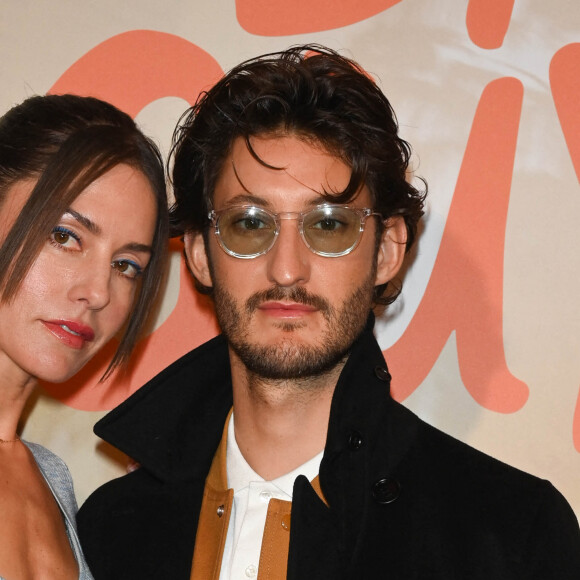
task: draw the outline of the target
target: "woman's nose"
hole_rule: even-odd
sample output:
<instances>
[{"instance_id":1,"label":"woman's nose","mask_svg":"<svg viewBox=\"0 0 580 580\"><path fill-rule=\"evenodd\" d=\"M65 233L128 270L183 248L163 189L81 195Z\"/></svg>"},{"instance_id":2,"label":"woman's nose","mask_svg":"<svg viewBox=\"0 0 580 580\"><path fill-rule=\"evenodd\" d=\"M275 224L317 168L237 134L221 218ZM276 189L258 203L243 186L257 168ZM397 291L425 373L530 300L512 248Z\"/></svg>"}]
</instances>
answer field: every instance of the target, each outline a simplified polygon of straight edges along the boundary
<instances>
[{"instance_id":1,"label":"woman's nose","mask_svg":"<svg viewBox=\"0 0 580 580\"><path fill-rule=\"evenodd\" d=\"M88 261L85 265L75 273L72 282L69 292L69 299L76 301L82 301L86 303L87 308L94 310L100 310L109 304L110 300L110 290L111 276L113 272L110 263L102 264L98 264L93 261Z\"/></svg>"}]
</instances>

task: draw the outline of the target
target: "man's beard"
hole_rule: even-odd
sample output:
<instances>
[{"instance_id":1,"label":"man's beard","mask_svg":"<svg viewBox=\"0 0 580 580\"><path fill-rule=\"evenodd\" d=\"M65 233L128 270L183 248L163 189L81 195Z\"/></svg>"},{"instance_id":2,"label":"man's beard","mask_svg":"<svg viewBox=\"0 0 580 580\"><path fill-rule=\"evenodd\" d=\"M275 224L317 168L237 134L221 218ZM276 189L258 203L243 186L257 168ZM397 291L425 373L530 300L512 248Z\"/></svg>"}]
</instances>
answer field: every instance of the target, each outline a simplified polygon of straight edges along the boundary
<instances>
[{"instance_id":1,"label":"man's beard","mask_svg":"<svg viewBox=\"0 0 580 580\"><path fill-rule=\"evenodd\" d=\"M219 324L231 347L248 370L260 378L278 380L304 379L319 376L329 371L345 359L353 343L362 331L371 308L376 273L374 267L369 276L342 304L339 308L335 308L323 297L311 294L301 287L286 288L278 286L254 294L247 300L243 311L227 291L214 282L214 294L215 308ZM286 300L315 307L324 318L327 326L317 344L305 344L293 336L293 332L306 324L299 321L281 321L277 327L287 335L274 344L262 345L251 341L249 329L253 313L263 302Z\"/></svg>"}]
</instances>

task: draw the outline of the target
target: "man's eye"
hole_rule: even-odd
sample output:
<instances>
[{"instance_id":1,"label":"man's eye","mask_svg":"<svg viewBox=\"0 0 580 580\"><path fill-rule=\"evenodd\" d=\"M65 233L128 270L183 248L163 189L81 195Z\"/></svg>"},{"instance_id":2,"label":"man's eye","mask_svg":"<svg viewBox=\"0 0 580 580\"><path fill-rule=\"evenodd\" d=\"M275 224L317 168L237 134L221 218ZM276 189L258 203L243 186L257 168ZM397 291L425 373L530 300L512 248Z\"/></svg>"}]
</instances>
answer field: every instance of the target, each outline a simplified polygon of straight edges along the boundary
<instances>
[{"instance_id":1,"label":"man's eye","mask_svg":"<svg viewBox=\"0 0 580 580\"><path fill-rule=\"evenodd\" d=\"M323 218L314 223L311 227L325 231L333 232L345 226L345 224L337 219L333 218Z\"/></svg>"},{"instance_id":2,"label":"man's eye","mask_svg":"<svg viewBox=\"0 0 580 580\"><path fill-rule=\"evenodd\" d=\"M241 228L247 230L255 230L260 229L266 227L265 223L261 220L257 218L253 217L246 217L238 220L237 225Z\"/></svg>"},{"instance_id":3,"label":"man's eye","mask_svg":"<svg viewBox=\"0 0 580 580\"><path fill-rule=\"evenodd\" d=\"M247 218L243 220L242 221L242 225L245 229L250 230L258 230L261 228L265 227L265 225L263 221L258 219L259 218Z\"/></svg>"}]
</instances>

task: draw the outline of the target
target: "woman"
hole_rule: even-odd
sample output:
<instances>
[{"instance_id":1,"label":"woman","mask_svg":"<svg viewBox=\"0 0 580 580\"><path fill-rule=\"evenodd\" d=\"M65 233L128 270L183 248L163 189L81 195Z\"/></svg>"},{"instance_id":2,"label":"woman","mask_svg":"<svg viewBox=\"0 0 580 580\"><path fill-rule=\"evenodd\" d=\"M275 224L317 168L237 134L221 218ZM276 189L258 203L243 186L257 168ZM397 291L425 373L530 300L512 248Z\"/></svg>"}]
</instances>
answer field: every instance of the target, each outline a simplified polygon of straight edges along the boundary
<instances>
[{"instance_id":1,"label":"woman","mask_svg":"<svg viewBox=\"0 0 580 580\"><path fill-rule=\"evenodd\" d=\"M69 471L58 457L36 444L21 441L16 431L20 415L38 379L54 382L66 381L121 329L122 337L117 351L105 375L126 361L144 324L147 313L161 283L167 237L167 204L163 168L158 149L139 131L131 118L111 105L92 98L53 95L29 98L0 118L0 479L0 578L91 579L74 528L76 506Z\"/></svg>"}]
</instances>

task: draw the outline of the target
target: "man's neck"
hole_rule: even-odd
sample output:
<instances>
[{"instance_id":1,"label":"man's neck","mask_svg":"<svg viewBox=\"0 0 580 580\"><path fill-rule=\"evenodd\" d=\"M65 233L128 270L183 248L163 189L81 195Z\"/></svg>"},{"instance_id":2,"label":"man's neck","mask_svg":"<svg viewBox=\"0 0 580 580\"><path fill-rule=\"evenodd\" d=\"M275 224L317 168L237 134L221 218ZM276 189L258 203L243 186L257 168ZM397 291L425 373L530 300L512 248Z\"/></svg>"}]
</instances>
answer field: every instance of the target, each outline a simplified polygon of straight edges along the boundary
<instances>
[{"instance_id":1,"label":"man's neck","mask_svg":"<svg viewBox=\"0 0 580 580\"><path fill-rule=\"evenodd\" d=\"M247 369L235 354L231 354L236 440L243 456L255 472L268 481L286 474L318 454L325 446L331 402L335 387L344 363L339 364L324 375L297 380L269 380L256 376Z\"/></svg>"}]
</instances>

